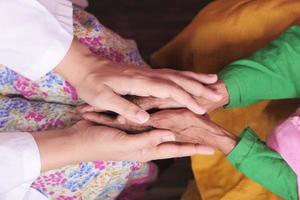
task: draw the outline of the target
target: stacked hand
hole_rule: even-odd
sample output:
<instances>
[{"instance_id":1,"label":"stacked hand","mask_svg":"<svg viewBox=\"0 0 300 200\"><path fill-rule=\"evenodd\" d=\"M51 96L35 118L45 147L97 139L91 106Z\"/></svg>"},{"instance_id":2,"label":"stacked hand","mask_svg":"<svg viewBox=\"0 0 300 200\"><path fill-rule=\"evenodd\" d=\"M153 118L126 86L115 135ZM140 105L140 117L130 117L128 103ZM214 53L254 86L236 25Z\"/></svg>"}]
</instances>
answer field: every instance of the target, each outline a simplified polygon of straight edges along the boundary
<instances>
[{"instance_id":1,"label":"stacked hand","mask_svg":"<svg viewBox=\"0 0 300 200\"><path fill-rule=\"evenodd\" d=\"M197 115L186 109L174 109L170 110L163 110L152 114L149 121L142 125L127 121L120 123L118 119L107 116L104 114L91 115L92 117L88 114L87 115L89 119L103 125L120 129L130 132L139 131L145 131L154 129L167 130L174 133L175 140L173 141L184 143L204 145L204 146L219 150L227 154L234 148L237 142L238 138L221 127L214 123L206 116Z\"/></svg>"},{"instance_id":2,"label":"stacked hand","mask_svg":"<svg viewBox=\"0 0 300 200\"><path fill-rule=\"evenodd\" d=\"M209 84L213 84L218 80L216 75L197 74L192 72L171 70L172 69L152 69L145 66L144 67L117 63L91 55L90 50L75 40L70 50L63 61L54 69L75 87L80 98L99 111L106 110L115 112L127 119L137 123L143 123L147 121L149 117L148 113L137 105L125 99L123 95L133 95L143 97L169 98L179 105L199 114L203 114L207 111L192 97L202 97L210 101L215 102L220 101L221 95L204 85Z\"/></svg>"},{"instance_id":3,"label":"stacked hand","mask_svg":"<svg viewBox=\"0 0 300 200\"><path fill-rule=\"evenodd\" d=\"M155 109L159 109L160 111L152 114L149 121L143 124L138 124L125 119L121 116L115 117L110 116L103 113L99 113L96 109L90 106L80 106L78 109L83 115L85 119L96 122L96 123L112 127L129 132L136 132L147 131L153 129L162 129L171 131L175 134L177 142L200 144L212 147L212 148L221 150L227 155L233 148L237 141L236 137L209 120L207 116L198 115L186 109L173 109L176 108L181 108L181 105L171 99L160 99L151 97L143 98L136 97L129 100L146 110ZM222 81L219 81L209 87L223 96L218 102L213 102L201 97L195 97L198 103L204 108L209 111L225 105L228 103L228 96L226 88Z\"/></svg>"},{"instance_id":4,"label":"stacked hand","mask_svg":"<svg viewBox=\"0 0 300 200\"><path fill-rule=\"evenodd\" d=\"M228 97L225 85L214 75L197 74L192 72L183 72L167 69L154 70L146 66L142 67L116 63L100 58L92 53L75 39L69 51L60 64L55 68L55 72L59 74L74 86L80 98L88 104L77 109L82 113L84 120L67 129L32 133L39 148L42 170L49 170L83 161L104 160L118 160L145 161L175 157L188 156L199 154L212 154L215 148L228 152L234 143L235 138L225 131L211 122L202 115L209 111L222 106L228 103ZM152 109L163 110L150 115L147 111ZM102 114L107 111L116 113L117 117ZM217 141L228 141L225 149ZM171 108L182 108L179 110L166 110ZM125 132L138 132L138 134L129 134Z\"/></svg>"},{"instance_id":5,"label":"stacked hand","mask_svg":"<svg viewBox=\"0 0 300 200\"><path fill-rule=\"evenodd\" d=\"M84 118L90 121L100 122L99 117L104 121L96 125L86 121L82 121L72 127L61 132L55 132L44 137L40 134L35 135L43 159L46 167L57 167L57 163L68 164L67 159L74 163L85 160L120 160L143 161L173 157L189 156L196 154L211 154L213 149L201 144L174 143L176 139L175 129L170 131L150 125L149 114L147 110L154 108L164 109L169 108L185 108L194 113L203 114L220 102L222 95L218 93L217 88L206 86L216 83L218 79L216 75L197 74L192 72L171 70L172 69L151 69L145 65L144 67L118 63L100 58L92 54L85 46L74 40L70 49L60 64L55 68L55 72L59 74L74 86L80 98L89 105L80 108ZM67 144L72 150L66 149L64 153L72 152L57 162L58 156L53 156L51 145L56 144ZM97 113L106 111L115 112L119 117L115 118ZM126 131L140 132L134 135L127 134ZM126 122L133 125L127 126ZM136 95L139 98L131 98ZM48 163L52 160L54 164ZM120 121L124 123L115 123Z\"/></svg>"}]
</instances>

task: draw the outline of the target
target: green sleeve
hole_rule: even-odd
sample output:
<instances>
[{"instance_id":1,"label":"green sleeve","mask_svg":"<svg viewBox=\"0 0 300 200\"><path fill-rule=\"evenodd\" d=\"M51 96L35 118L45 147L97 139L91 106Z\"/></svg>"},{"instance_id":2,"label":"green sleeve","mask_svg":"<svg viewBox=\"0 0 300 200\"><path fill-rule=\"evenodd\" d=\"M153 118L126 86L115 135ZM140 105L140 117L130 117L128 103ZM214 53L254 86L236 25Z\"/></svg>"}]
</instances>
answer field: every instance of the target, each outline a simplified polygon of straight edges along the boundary
<instances>
[{"instance_id":1,"label":"green sleeve","mask_svg":"<svg viewBox=\"0 0 300 200\"><path fill-rule=\"evenodd\" d=\"M256 182L262 185L274 193L280 196L285 199L290 200L298 200L297 178L295 173L293 171L280 155L267 147L264 143L259 140L254 131L248 128L241 135L241 139L237 146L233 150L227 157L231 164L246 176Z\"/></svg>"},{"instance_id":2,"label":"green sleeve","mask_svg":"<svg viewBox=\"0 0 300 200\"><path fill-rule=\"evenodd\" d=\"M229 93L230 101L228 107L234 107L243 106L255 103L261 100L276 99L291 98L300 97L300 25L291 27L277 39L272 42L267 47L256 52L251 57L234 62L220 72L219 77L224 80Z\"/></svg>"}]
</instances>

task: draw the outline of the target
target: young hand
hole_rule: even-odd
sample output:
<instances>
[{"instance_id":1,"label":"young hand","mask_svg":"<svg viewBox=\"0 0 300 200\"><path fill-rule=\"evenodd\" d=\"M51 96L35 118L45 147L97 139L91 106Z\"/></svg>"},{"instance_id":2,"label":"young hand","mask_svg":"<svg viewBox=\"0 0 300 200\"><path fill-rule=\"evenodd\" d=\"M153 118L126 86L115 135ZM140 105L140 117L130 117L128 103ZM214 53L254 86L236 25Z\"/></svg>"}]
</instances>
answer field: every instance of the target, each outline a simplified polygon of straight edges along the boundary
<instances>
[{"instance_id":1,"label":"young hand","mask_svg":"<svg viewBox=\"0 0 300 200\"><path fill-rule=\"evenodd\" d=\"M99 58L91 53L85 46L74 40L72 45L69 51L61 63L54 70L73 85L76 89L80 98L93 107L98 110L107 110L112 111L121 115L127 119L139 123L143 123L147 121L149 117L148 113L138 106L122 97L125 95L133 95L145 97L151 96L159 98L169 98L183 107L185 107L198 114L203 114L207 111L200 105L196 101L192 96L201 97L205 98L211 101L217 101L221 98L219 94L208 88L203 84L214 84L217 80L217 75L210 75L198 74L191 72L183 72L167 69L151 69L147 67L142 67L117 63Z\"/></svg>"},{"instance_id":2,"label":"young hand","mask_svg":"<svg viewBox=\"0 0 300 200\"><path fill-rule=\"evenodd\" d=\"M196 144L183 144L175 143L175 135L171 131L165 130L153 130L133 135L128 134L123 131L117 129L104 126L96 126L87 121L81 121L71 127L63 130L44 131L33 133L32 134L36 141L40 152L42 171L46 171L72 164L76 164L83 161L111 160L118 161L122 160L131 161L146 162L152 160L179 157L189 156L197 154L213 154L214 150L211 148L204 145Z\"/></svg>"},{"instance_id":3,"label":"young hand","mask_svg":"<svg viewBox=\"0 0 300 200\"><path fill-rule=\"evenodd\" d=\"M146 125L144 127L140 125L136 125L132 123L125 125L122 124L122 122L127 120L123 116L119 116L116 118L110 117L104 114L99 110L89 105L86 104L79 106L77 110L81 113L84 119L95 122L99 124L111 125L120 129L128 131L141 130L147 130ZM126 99L137 105L144 110L148 110L155 109L159 110L166 109L183 108L183 106L178 103L170 98L164 99L152 97L132 97ZM225 105L229 103L229 99L227 90L224 82L221 80L216 83L209 86L208 87L220 94L222 98L219 101L215 102L206 99L202 97L194 97L199 104L208 112L212 111Z\"/></svg>"}]
</instances>

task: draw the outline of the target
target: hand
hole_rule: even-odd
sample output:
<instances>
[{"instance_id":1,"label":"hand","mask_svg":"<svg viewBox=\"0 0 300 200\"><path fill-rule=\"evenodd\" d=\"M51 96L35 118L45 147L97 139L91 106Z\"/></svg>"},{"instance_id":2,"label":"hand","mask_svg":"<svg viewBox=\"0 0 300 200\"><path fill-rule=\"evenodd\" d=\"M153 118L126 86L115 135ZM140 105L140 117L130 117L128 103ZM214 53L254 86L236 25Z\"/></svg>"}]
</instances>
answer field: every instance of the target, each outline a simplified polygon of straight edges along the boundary
<instances>
[{"instance_id":1,"label":"hand","mask_svg":"<svg viewBox=\"0 0 300 200\"><path fill-rule=\"evenodd\" d=\"M120 130L103 126L96 126L87 121L81 121L67 129L37 132L32 134L36 141L39 149L42 167L42 171L46 171L68 165L78 163L84 161L109 160L120 161L120 160L129 161L148 162L146 161L169 158L189 156L197 154L213 154L214 152L213 148L198 144L184 144L174 143L175 139L175 135L171 131L163 130L154 130L134 135L130 135Z\"/></svg>"},{"instance_id":2,"label":"hand","mask_svg":"<svg viewBox=\"0 0 300 200\"><path fill-rule=\"evenodd\" d=\"M117 113L134 122L143 123L147 121L149 117L148 113L133 103L122 97L124 95L149 96L160 98L169 98L183 107L185 107L198 114L203 114L207 111L199 105L192 96L202 97L212 101L219 101L220 95L203 85L217 82L217 75L210 75L198 74L191 72L183 72L167 69L160 69L156 70L137 66L121 64L101 59L90 52L90 51L75 39L69 51L61 63L54 70L61 75L75 87L78 93L79 97L98 110L108 110Z\"/></svg>"},{"instance_id":3,"label":"hand","mask_svg":"<svg viewBox=\"0 0 300 200\"><path fill-rule=\"evenodd\" d=\"M121 124L126 120L123 116L118 116L117 122L115 118L102 114L100 110L88 105L82 105L78 107L78 110L82 115L84 119L98 123L110 126L111 125L120 129L128 131L132 131L136 130L138 131L143 130L147 130L147 126L135 125L133 123L125 125ZM170 98L164 99L157 98L153 97L132 97L127 99L137 105L144 110L159 109L157 110L165 109L182 108L183 106L178 103ZM229 103L229 99L227 90L224 82L221 80L216 83L208 86L210 88L220 94L222 98L219 101L215 102L210 101L202 97L194 97L199 104L208 112L212 111Z\"/></svg>"},{"instance_id":4,"label":"hand","mask_svg":"<svg viewBox=\"0 0 300 200\"><path fill-rule=\"evenodd\" d=\"M220 95L220 99L217 101L212 101L200 96L201 97L193 96L193 97L197 102L200 105L207 111L205 112L209 112L226 105L229 103L229 98L227 89L224 82L220 80L215 83L207 86L207 88L208 88ZM151 97L137 97L129 99L144 110L159 109L184 108L183 107L183 106L178 103L170 98L166 99L162 99ZM86 111L93 110L92 108L86 108L85 107Z\"/></svg>"},{"instance_id":5,"label":"hand","mask_svg":"<svg viewBox=\"0 0 300 200\"><path fill-rule=\"evenodd\" d=\"M147 125L152 127L162 129L169 130L176 133L176 140L183 142L186 142L203 144L222 151L223 153L228 154L236 145L238 138L221 127L212 122L207 116L203 116L197 115L185 109L180 109L176 110L166 110L158 112L152 115Z\"/></svg>"},{"instance_id":6,"label":"hand","mask_svg":"<svg viewBox=\"0 0 300 200\"><path fill-rule=\"evenodd\" d=\"M155 128L169 130L175 133L176 141L188 143L194 143L203 144L211 147L215 149L218 149L227 154L234 148L237 142L238 138L224 129L212 122L207 116L203 116L197 115L185 109L178 109L176 110L165 110L157 112L151 115L150 120L146 123L142 125L137 124L126 120L121 123L118 119L109 117L105 118L103 114L93 115L87 115L87 117L93 121L97 121L98 123L127 130L148 130L151 128Z\"/></svg>"},{"instance_id":7,"label":"hand","mask_svg":"<svg viewBox=\"0 0 300 200\"><path fill-rule=\"evenodd\" d=\"M93 126L90 122L82 121L73 126L70 131L74 131L78 138L80 143L79 145L81 154L84 154L82 160L121 160L145 162L152 160L188 156L198 154L213 154L213 149L202 145L180 144L175 143L175 135L171 131L163 130L153 130L139 134L131 135L117 129L103 126Z\"/></svg>"}]
</instances>

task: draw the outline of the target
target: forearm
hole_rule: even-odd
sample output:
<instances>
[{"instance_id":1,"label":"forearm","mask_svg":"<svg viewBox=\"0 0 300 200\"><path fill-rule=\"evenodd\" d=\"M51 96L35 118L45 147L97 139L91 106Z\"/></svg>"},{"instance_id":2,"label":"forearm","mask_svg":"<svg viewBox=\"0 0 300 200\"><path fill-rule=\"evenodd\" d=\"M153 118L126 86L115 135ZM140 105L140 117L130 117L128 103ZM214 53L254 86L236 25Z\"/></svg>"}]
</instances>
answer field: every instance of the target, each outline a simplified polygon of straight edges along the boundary
<instances>
[{"instance_id":1,"label":"forearm","mask_svg":"<svg viewBox=\"0 0 300 200\"><path fill-rule=\"evenodd\" d=\"M32 133L33 136L37 144L40 153L41 167L41 171L46 171L54 169L68 165L73 164L80 163L78 162L82 161L77 158L81 157L77 154L81 153L77 151L78 147L76 136L68 129L60 130L43 131Z\"/></svg>"},{"instance_id":2,"label":"forearm","mask_svg":"<svg viewBox=\"0 0 300 200\"><path fill-rule=\"evenodd\" d=\"M234 107L248 105L261 100L273 99L294 98L300 96L300 27L292 27L280 37L265 48L258 51L250 57L246 59L240 60L231 64L219 74L220 79L224 80L229 94L229 107Z\"/></svg>"},{"instance_id":3,"label":"forearm","mask_svg":"<svg viewBox=\"0 0 300 200\"><path fill-rule=\"evenodd\" d=\"M298 199L297 188L297 179L295 174L289 166L279 154L269 149L264 143L260 141L252 130L247 129L242 133L240 142L238 143L228 155L228 159L232 164L236 168L249 178L262 185L274 193L286 199L290 200L294 200Z\"/></svg>"}]
</instances>

